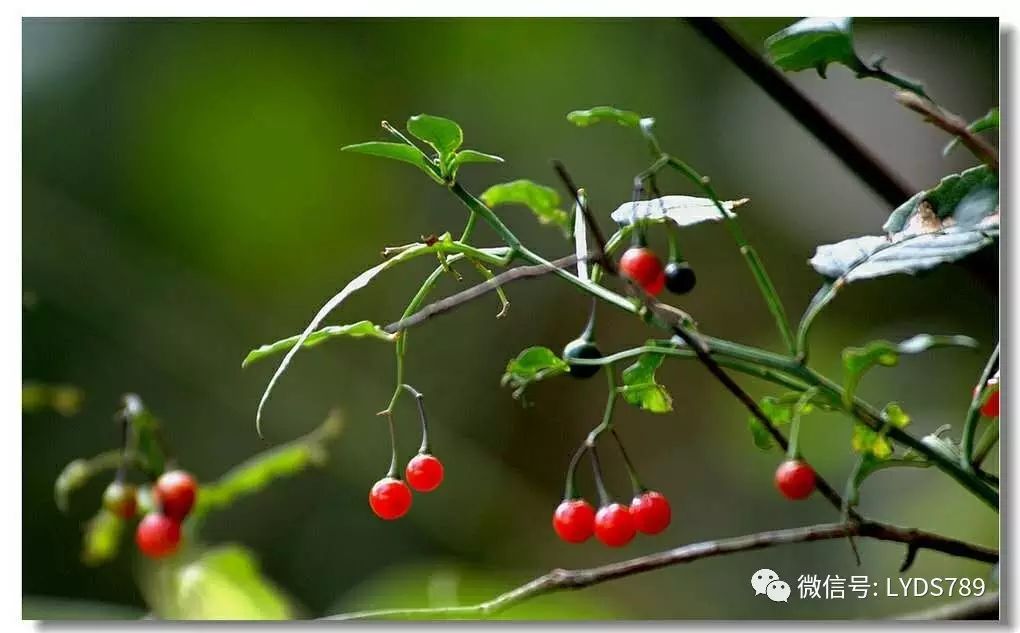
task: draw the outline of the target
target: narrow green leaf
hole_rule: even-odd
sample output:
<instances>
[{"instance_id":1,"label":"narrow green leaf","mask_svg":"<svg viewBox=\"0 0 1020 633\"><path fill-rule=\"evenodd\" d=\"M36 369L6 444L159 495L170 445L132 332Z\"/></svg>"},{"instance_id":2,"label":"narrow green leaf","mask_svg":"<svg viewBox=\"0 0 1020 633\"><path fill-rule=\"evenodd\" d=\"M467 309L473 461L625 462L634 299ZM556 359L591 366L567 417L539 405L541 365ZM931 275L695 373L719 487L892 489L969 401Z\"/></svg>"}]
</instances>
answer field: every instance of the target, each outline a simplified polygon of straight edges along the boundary
<instances>
[{"instance_id":1,"label":"narrow green leaf","mask_svg":"<svg viewBox=\"0 0 1020 633\"><path fill-rule=\"evenodd\" d=\"M228 507L242 497L257 493L276 480L298 474L309 467L322 465L328 457L328 445L338 437L342 430L342 421L338 412L333 412L318 428L306 435L281 446L256 454L230 470L214 482L202 483L191 517L191 521L200 521L208 512Z\"/></svg>"},{"instance_id":2,"label":"narrow green leaf","mask_svg":"<svg viewBox=\"0 0 1020 633\"><path fill-rule=\"evenodd\" d=\"M766 54L775 65L784 71L797 71L814 68L824 78L828 64L840 63L856 71L860 69L861 64L854 50L852 30L852 18L848 17L838 18L805 18L768 37L765 42Z\"/></svg>"},{"instance_id":3,"label":"narrow green leaf","mask_svg":"<svg viewBox=\"0 0 1020 633\"><path fill-rule=\"evenodd\" d=\"M752 416L748 420L748 427L752 435L752 440L755 446L762 450L768 450L775 446L775 441L762 423L756 418Z\"/></svg>"},{"instance_id":4,"label":"narrow green leaf","mask_svg":"<svg viewBox=\"0 0 1020 633\"><path fill-rule=\"evenodd\" d=\"M389 142L377 142L376 141L349 145L342 147L340 151L347 151L396 160L413 164L432 176L427 157L418 149L403 143Z\"/></svg>"},{"instance_id":5,"label":"narrow green leaf","mask_svg":"<svg viewBox=\"0 0 1020 633\"><path fill-rule=\"evenodd\" d=\"M859 502L860 487L867 478L878 471L893 468L911 467L916 468L925 468L930 466L930 462L918 457L891 458L883 460L876 457L870 453L866 453L861 456L861 462L854 471L847 491L846 500L849 506L856 506Z\"/></svg>"},{"instance_id":6,"label":"narrow green leaf","mask_svg":"<svg viewBox=\"0 0 1020 633\"><path fill-rule=\"evenodd\" d=\"M1001 127L1000 126L1000 116L999 107L996 106L983 116L970 123L966 128L974 134ZM946 156L958 145L960 141L959 137L955 137L943 148L943 155Z\"/></svg>"},{"instance_id":7,"label":"narrow green leaf","mask_svg":"<svg viewBox=\"0 0 1020 633\"><path fill-rule=\"evenodd\" d=\"M426 114L420 114L411 117L407 123L407 130L418 139L427 143L435 149L441 158L450 155L460 147L463 141L463 132L459 125L450 119Z\"/></svg>"},{"instance_id":8,"label":"narrow green leaf","mask_svg":"<svg viewBox=\"0 0 1020 633\"><path fill-rule=\"evenodd\" d=\"M665 387L657 382L655 372L661 366L665 355L657 353L643 353L638 357L637 361L622 372L623 387L621 391L625 401L640 408L653 413L666 413L673 410L672 399Z\"/></svg>"},{"instance_id":9,"label":"narrow green leaf","mask_svg":"<svg viewBox=\"0 0 1020 633\"><path fill-rule=\"evenodd\" d=\"M576 110L567 114L568 121L580 127L586 127L603 121L614 122L625 127L637 128L642 118L638 113L619 109L611 106L598 106L585 110Z\"/></svg>"},{"instance_id":10,"label":"narrow green leaf","mask_svg":"<svg viewBox=\"0 0 1020 633\"><path fill-rule=\"evenodd\" d=\"M504 163L504 159L498 156L469 149L465 149L457 153L453 163L458 166L465 163Z\"/></svg>"},{"instance_id":11,"label":"narrow green leaf","mask_svg":"<svg viewBox=\"0 0 1020 633\"><path fill-rule=\"evenodd\" d=\"M569 367L567 363L549 348L535 345L524 350L508 362L505 372L501 380L501 384L513 388L513 398L520 398L528 386L541 380L561 374L568 371Z\"/></svg>"},{"instance_id":12,"label":"narrow green leaf","mask_svg":"<svg viewBox=\"0 0 1020 633\"><path fill-rule=\"evenodd\" d=\"M89 566L95 566L107 562L116 556L118 551L124 522L117 516L101 508L97 514L84 525L81 559L83 563Z\"/></svg>"},{"instance_id":13,"label":"narrow green leaf","mask_svg":"<svg viewBox=\"0 0 1020 633\"><path fill-rule=\"evenodd\" d=\"M637 220L659 223L671 221L679 227L685 227L708 221L719 221L735 216L732 210L748 202L747 198L730 201L722 201L723 213L718 209L710 198L679 195L674 195L649 200L629 201L622 204L611 214L611 218L619 225L626 226Z\"/></svg>"},{"instance_id":14,"label":"narrow green leaf","mask_svg":"<svg viewBox=\"0 0 1020 633\"><path fill-rule=\"evenodd\" d=\"M916 354L939 347L964 347L974 349L979 343L970 337L957 335L952 336L920 334L898 343L894 343L884 340L873 341L862 347L846 347L842 354L844 369L844 399L847 404L852 402L858 385L865 372L876 366L892 367L896 365L901 354Z\"/></svg>"},{"instance_id":15,"label":"narrow green leaf","mask_svg":"<svg viewBox=\"0 0 1020 633\"><path fill-rule=\"evenodd\" d=\"M570 218L568 213L560 208L560 196L554 189L537 184L529 180L524 179L490 186L481 196L482 201L491 208L503 204L520 204L528 207L542 224L552 224L559 227L565 234L569 236L570 226Z\"/></svg>"},{"instance_id":16,"label":"narrow green leaf","mask_svg":"<svg viewBox=\"0 0 1020 633\"><path fill-rule=\"evenodd\" d=\"M370 321L363 320L352 324L337 326L327 326L311 333L305 338L302 344L304 348L313 347L331 339L341 337L361 338L366 337L392 342L396 340L396 336L388 333ZM242 364L242 368L264 358L291 350L300 338L299 334L260 347L249 352Z\"/></svg>"}]
</instances>

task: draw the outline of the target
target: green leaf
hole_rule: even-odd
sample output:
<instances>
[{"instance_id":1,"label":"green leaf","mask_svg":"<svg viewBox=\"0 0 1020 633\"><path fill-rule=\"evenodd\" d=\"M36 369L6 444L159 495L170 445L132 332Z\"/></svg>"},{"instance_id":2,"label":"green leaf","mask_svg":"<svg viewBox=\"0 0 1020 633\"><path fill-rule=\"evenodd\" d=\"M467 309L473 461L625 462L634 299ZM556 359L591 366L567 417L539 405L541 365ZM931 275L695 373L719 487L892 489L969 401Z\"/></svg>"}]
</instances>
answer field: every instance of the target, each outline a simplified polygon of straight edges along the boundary
<instances>
[{"instance_id":1,"label":"green leaf","mask_svg":"<svg viewBox=\"0 0 1020 633\"><path fill-rule=\"evenodd\" d=\"M666 413L672 411L672 399L665 387L656 381L655 373L665 359L663 354L651 352L647 352L640 355L635 363L623 370L622 375L623 386L621 391L625 401L640 408L653 413Z\"/></svg>"},{"instance_id":2,"label":"green leaf","mask_svg":"<svg viewBox=\"0 0 1020 633\"><path fill-rule=\"evenodd\" d=\"M503 158L495 155L483 153L475 150L466 149L457 153L453 163L458 166L467 163L501 163L505 162Z\"/></svg>"},{"instance_id":3,"label":"green leaf","mask_svg":"<svg viewBox=\"0 0 1020 633\"><path fill-rule=\"evenodd\" d=\"M798 71L808 69L816 69L820 76L824 77L828 65L832 63L840 63L856 71L860 69L862 65L854 50L852 30L852 18L848 17L838 18L809 18L803 19L770 36L765 42L766 54L776 66L786 71Z\"/></svg>"},{"instance_id":4,"label":"green leaf","mask_svg":"<svg viewBox=\"0 0 1020 633\"><path fill-rule=\"evenodd\" d=\"M978 342L969 337L957 335L952 336L920 334L898 343L894 343L884 340L873 341L862 347L849 347L844 349L842 354L844 369L844 402L849 405L853 400L858 385L865 372L876 366L892 367L898 364L900 354L916 354L939 347L964 347L973 349L978 346Z\"/></svg>"},{"instance_id":5,"label":"green leaf","mask_svg":"<svg viewBox=\"0 0 1020 633\"><path fill-rule=\"evenodd\" d=\"M110 450L88 459L75 459L66 465L55 481L54 488L54 496L57 507L63 512L68 512L69 497L72 493L83 487L94 476L104 471L116 469L121 463L122 455L119 449ZM134 454L129 454L127 458L132 459Z\"/></svg>"},{"instance_id":6,"label":"green leaf","mask_svg":"<svg viewBox=\"0 0 1020 633\"><path fill-rule=\"evenodd\" d=\"M877 432L861 423L855 423L852 438L852 447L855 452L862 454L870 454L875 458L881 460L889 458L893 453L892 446L882 433Z\"/></svg>"},{"instance_id":7,"label":"green leaf","mask_svg":"<svg viewBox=\"0 0 1020 633\"><path fill-rule=\"evenodd\" d=\"M638 113L619 109L609 106L598 106L585 110L576 110L567 114L568 121L580 127L586 127L603 121L614 122L625 127L637 128L642 118Z\"/></svg>"},{"instance_id":8,"label":"green leaf","mask_svg":"<svg viewBox=\"0 0 1020 633\"><path fill-rule=\"evenodd\" d=\"M982 117L970 123L967 127L968 130L975 134L1000 127L1000 116L999 107L994 107ZM943 155L946 156L958 145L960 141L959 137L955 137L943 148Z\"/></svg>"},{"instance_id":9,"label":"green leaf","mask_svg":"<svg viewBox=\"0 0 1020 633\"><path fill-rule=\"evenodd\" d=\"M748 420L748 427L752 435L752 440L755 446L762 450L769 450L775 445L775 441L764 425L756 418L752 416Z\"/></svg>"},{"instance_id":10,"label":"green leaf","mask_svg":"<svg viewBox=\"0 0 1020 633\"><path fill-rule=\"evenodd\" d=\"M685 227L708 221L720 221L736 215L731 210L749 202L747 198L730 201L720 201L726 216L718 209L710 198L705 198L680 195L673 195L649 200L629 201L621 205L611 214L611 218L619 225L626 226L637 220L658 223L672 221L679 227Z\"/></svg>"},{"instance_id":11,"label":"green leaf","mask_svg":"<svg viewBox=\"0 0 1020 633\"><path fill-rule=\"evenodd\" d=\"M118 551L124 522L117 516L101 508L97 514L84 525L84 530L81 557L83 563L89 566L94 566L102 564L114 558Z\"/></svg>"},{"instance_id":12,"label":"green leaf","mask_svg":"<svg viewBox=\"0 0 1020 633\"><path fill-rule=\"evenodd\" d=\"M389 142L367 142L343 146L340 151L347 151L396 160L412 164L418 167L429 175L435 178L428 159L419 149L403 143Z\"/></svg>"},{"instance_id":13,"label":"green leaf","mask_svg":"<svg viewBox=\"0 0 1020 633\"><path fill-rule=\"evenodd\" d=\"M873 474L884 469L905 467L924 468L930 466L930 462L918 457L909 457L882 459L877 458L871 453L864 453L848 484L846 499L848 506L858 506L860 488L864 481Z\"/></svg>"},{"instance_id":14,"label":"green leaf","mask_svg":"<svg viewBox=\"0 0 1020 633\"><path fill-rule=\"evenodd\" d=\"M418 139L427 143L434 148L442 159L456 151L461 145L463 141L463 132L459 125L450 119L426 114L420 114L411 117L407 123L407 130Z\"/></svg>"},{"instance_id":15,"label":"green leaf","mask_svg":"<svg viewBox=\"0 0 1020 633\"><path fill-rule=\"evenodd\" d=\"M333 412L316 430L287 444L256 454L230 470L214 482L202 484L191 517L191 521L200 521L208 512L229 507L239 498L257 493L276 480L298 474L310 466L321 466L328 458L328 444L337 438L342 430L342 421L338 412Z\"/></svg>"},{"instance_id":16,"label":"green leaf","mask_svg":"<svg viewBox=\"0 0 1020 633\"><path fill-rule=\"evenodd\" d=\"M780 397L766 396L759 401L759 407L767 418L776 426L780 427L791 423L796 413L795 409L804 394L797 392L789 392ZM748 417L748 427L752 435L753 444L760 449L767 450L775 446L775 442L771 435L765 427L754 415ZM812 412L817 406L826 407L815 402L807 402L799 411L800 415L806 415Z\"/></svg>"},{"instance_id":17,"label":"green leaf","mask_svg":"<svg viewBox=\"0 0 1020 633\"><path fill-rule=\"evenodd\" d=\"M164 471L166 457L163 452L163 447L159 433L160 423L144 405L140 397L135 394L125 394L122 398L123 405L118 415L124 418L130 425L136 439L135 445L136 459L142 469L151 475L157 476Z\"/></svg>"},{"instance_id":18,"label":"green leaf","mask_svg":"<svg viewBox=\"0 0 1020 633\"><path fill-rule=\"evenodd\" d=\"M554 189L537 184L529 180L517 180L491 186L481 195L482 201L491 208L503 204L520 204L528 207L535 215L542 224L552 224L559 227L565 235L569 235L570 227L570 217L568 213L560 208L560 196Z\"/></svg>"},{"instance_id":19,"label":"green leaf","mask_svg":"<svg viewBox=\"0 0 1020 633\"><path fill-rule=\"evenodd\" d=\"M535 345L524 350L508 362L505 372L501 380L502 386L509 386L513 388L513 398L520 398L528 386L535 382L564 373L569 369L567 363L549 348Z\"/></svg>"},{"instance_id":20,"label":"green leaf","mask_svg":"<svg viewBox=\"0 0 1020 633\"><path fill-rule=\"evenodd\" d=\"M883 408L882 415L882 419L888 424L897 428L904 428L910 423L911 419L909 415L905 412L899 404L895 403L889 403Z\"/></svg>"},{"instance_id":21,"label":"green leaf","mask_svg":"<svg viewBox=\"0 0 1020 633\"><path fill-rule=\"evenodd\" d=\"M933 188L919 192L891 213L883 227L886 232L896 237L927 233L951 227L998 229L998 177L989 167L981 165L944 178Z\"/></svg>"},{"instance_id":22,"label":"green leaf","mask_svg":"<svg viewBox=\"0 0 1020 633\"><path fill-rule=\"evenodd\" d=\"M27 382L22 384L22 411L26 413L34 413L46 410L52 410L65 417L69 417L79 412L84 396L83 390L71 385L47 384Z\"/></svg>"},{"instance_id":23,"label":"green leaf","mask_svg":"<svg viewBox=\"0 0 1020 633\"><path fill-rule=\"evenodd\" d=\"M348 337L359 338L368 337L390 342L396 341L396 336L385 331L370 321L364 320L352 324L339 326L327 326L311 333L303 340L302 347L310 348L337 337ZM257 361L273 355L291 350L302 336L296 335L260 347L249 352L242 364L242 369Z\"/></svg>"},{"instance_id":24,"label":"green leaf","mask_svg":"<svg viewBox=\"0 0 1020 633\"><path fill-rule=\"evenodd\" d=\"M290 619L297 615L290 599L269 579L262 574L256 558L248 549L235 545L226 545L185 557L180 555L163 563L147 565L142 581L142 589L148 602L158 618L174 620L271 620Z\"/></svg>"}]
</instances>

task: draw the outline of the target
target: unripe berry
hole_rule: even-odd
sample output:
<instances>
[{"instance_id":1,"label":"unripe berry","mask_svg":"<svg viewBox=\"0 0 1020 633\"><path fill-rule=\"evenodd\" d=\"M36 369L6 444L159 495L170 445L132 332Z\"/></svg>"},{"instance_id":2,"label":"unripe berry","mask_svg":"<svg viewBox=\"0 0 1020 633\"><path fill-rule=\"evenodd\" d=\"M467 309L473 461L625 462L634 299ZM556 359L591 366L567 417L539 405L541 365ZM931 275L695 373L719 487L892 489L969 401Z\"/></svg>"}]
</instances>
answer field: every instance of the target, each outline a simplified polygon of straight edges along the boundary
<instances>
[{"instance_id":1,"label":"unripe berry","mask_svg":"<svg viewBox=\"0 0 1020 633\"><path fill-rule=\"evenodd\" d=\"M602 353L594 342L586 340L583 338L579 338L572 341L566 345L563 351L563 358L567 361L569 374L573 377L582 379L591 377L599 371L600 365L584 365L570 363L574 359L597 359L602 358Z\"/></svg>"},{"instance_id":2,"label":"unripe berry","mask_svg":"<svg viewBox=\"0 0 1020 633\"><path fill-rule=\"evenodd\" d=\"M137 495L135 486L125 483L117 481L112 481L103 493L103 504L104 508L113 514L123 519L129 519L134 517L137 509Z\"/></svg>"},{"instance_id":3,"label":"unripe berry","mask_svg":"<svg viewBox=\"0 0 1020 633\"><path fill-rule=\"evenodd\" d=\"M696 276L694 271L687 262L670 262L665 269L665 286L672 292L678 294L685 294L691 291L696 285Z\"/></svg>"}]
</instances>

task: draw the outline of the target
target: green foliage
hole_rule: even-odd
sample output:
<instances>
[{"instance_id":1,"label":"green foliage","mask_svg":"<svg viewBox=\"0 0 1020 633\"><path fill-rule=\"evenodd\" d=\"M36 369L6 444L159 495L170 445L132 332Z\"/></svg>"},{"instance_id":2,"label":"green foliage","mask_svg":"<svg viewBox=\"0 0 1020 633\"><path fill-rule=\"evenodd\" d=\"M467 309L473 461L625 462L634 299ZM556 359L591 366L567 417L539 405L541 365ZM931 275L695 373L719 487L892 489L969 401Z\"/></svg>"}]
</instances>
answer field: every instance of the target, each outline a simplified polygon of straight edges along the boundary
<instances>
[{"instance_id":1,"label":"green foliage","mask_svg":"<svg viewBox=\"0 0 1020 633\"><path fill-rule=\"evenodd\" d=\"M720 221L736 215L731 210L749 202L747 198L736 200L719 202L726 214L720 211L711 198L678 195L673 195L649 200L629 201L622 204L611 214L612 219L621 226L631 225L635 220L657 223L671 221L679 227L685 227L708 221Z\"/></svg>"},{"instance_id":2,"label":"green foliage","mask_svg":"<svg viewBox=\"0 0 1020 633\"><path fill-rule=\"evenodd\" d=\"M912 235L952 227L998 229L998 175L987 166L981 165L944 178L933 188L919 192L891 213L883 227L887 233L897 235Z\"/></svg>"},{"instance_id":3,"label":"green foliage","mask_svg":"<svg viewBox=\"0 0 1020 633\"><path fill-rule=\"evenodd\" d=\"M1000 116L999 107L995 107L983 116L970 123L967 127L969 131L976 134L993 129L998 129L1000 126ZM943 155L946 156L958 145L960 141L959 137L955 137L943 148Z\"/></svg>"},{"instance_id":4,"label":"green foliage","mask_svg":"<svg viewBox=\"0 0 1020 633\"><path fill-rule=\"evenodd\" d=\"M228 545L179 556L161 563L149 564L145 567L142 582L143 592L155 615L163 619L214 620L278 620L294 618L297 614L291 600L270 580L262 574L255 556L248 549L235 545Z\"/></svg>"},{"instance_id":5,"label":"green foliage","mask_svg":"<svg viewBox=\"0 0 1020 633\"><path fill-rule=\"evenodd\" d=\"M766 396L759 401L759 407L764 414L777 428L790 424L795 417L810 414L819 404L809 399L802 403L803 394L796 392L789 392L780 397ZM748 426L754 445L761 450L768 450L776 445L775 441L764 425L752 414L748 419Z\"/></svg>"},{"instance_id":6,"label":"green foliage","mask_svg":"<svg viewBox=\"0 0 1020 633\"><path fill-rule=\"evenodd\" d=\"M567 114L567 120L579 127L586 127L601 122L614 122L622 126L634 128L638 127L642 118L638 113L624 110L609 106L597 106L586 110L576 110Z\"/></svg>"},{"instance_id":7,"label":"green foliage","mask_svg":"<svg viewBox=\"0 0 1020 633\"><path fill-rule=\"evenodd\" d=\"M786 71L799 71L807 69L814 69L824 78L827 66L832 63L842 64L856 71L860 69L861 64L854 50L852 28L852 18L848 17L838 18L807 18L799 21L767 38L765 42L766 54L775 65Z\"/></svg>"},{"instance_id":8,"label":"green foliage","mask_svg":"<svg viewBox=\"0 0 1020 633\"><path fill-rule=\"evenodd\" d=\"M856 506L859 502L860 488L865 480L873 474L885 469L905 467L925 468L931 466L930 462L915 456L905 456L901 458L880 459L870 452L866 452L861 455L857 466L854 470L848 483L845 497L845 501L848 507Z\"/></svg>"},{"instance_id":9,"label":"green foliage","mask_svg":"<svg viewBox=\"0 0 1020 633\"><path fill-rule=\"evenodd\" d=\"M892 367L898 364L900 355L921 353L931 349L942 347L964 347L974 349L978 346L978 342L969 337L957 335L953 336L920 334L898 343L894 343L884 340L871 341L862 347L846 347L842 354L844 370L844 403L848 406L852 403L859 383L864 374L873 367L878 366Z\"/></svg>"},{"instance_id":10,"label":"green foliage","mask_svg":"<svg viewBox=\"0 0 1020 633\"><path fill-rule=\"evenodd\" d=\"M101 507L97 514L84 525L84 530L81 557L83 563L90 566L100 565L115 557L118 551L124 524L123 520Z\"/></svg>"},{"instance_id":11,"label":"green foliage","mask_svg":"<svg viewBox=\"0 0 1020 633\"><path fill-rule=\"evenodd\" d=\"M549 348L535 345L524 350L508 362L505 372L501 380L501 384L513 388L513 398L520 398L528 386L535 382L567 372L569 368L568 364Z\"/></svg>"},{"instance_id":12,"label":"green foliage","mask_svg":"<svg viewBox=\"0 0 1020 633\"><path fill-rule=\"evenodd\" d=\"M647 352L640 355L635 363L623 370L622 375L623 386L620 390L625 401L644 410L654 413L666 413L672 411L672 399L667 389L656 381L655 371L661 366L664 359L663 353Z\"/></svg>"},{"instance_id":13,"label":"green foliage","mask_svg":"<svg viewBox=\"0 0 1020 633\"><path fill-rule=\"evenodd\" d=\"M214 482L202 484L191 516L193 521L199 521L209 512L227 507L243 496L255 494L277 479L298 474L310 466L321 466L328 457L328 444L337 438L342 430L342 421L338 412L333 412L317 429L305 436L283 445L256 455L236 466Z\"/></svg>"},{"instance_id":14,"label":"green foliage","mask_svg":"<svg viewBox=\"0 0 1020 633\"><path fill-rule=\"evenodd\" d=\"M140 397L134 394L127 394L122 397L123 406L118 414L129 426L134 438L134 449L136 462L140 468L151 476L157 476L164 471L166 457L164 453L160 432L160 423L144 405Z\"/></svg>"},{"instance_id":15,"label":"green foliage","mask_svg":"<svg viewBox=\"0 0 1020 633\"><path fill-rule=\"evenodd\" d=\"M542 224L551 224L560 228L567 236L571 231L569 214L560 208L560 196L554 189L537 184L529 180L522 179L491 186L481 195L481 200L490 208L503 204L520 204L528 207Z\"/></svg>"},{"instance_id":16,"label":"green foliage","mask_svg":"<svg viewBox=\"0 0 1020 633\"><path fill-rule=\"evenodd\" d=\"M71 385L61 385L27 382L22 384L22 412L27 413L35 413L47 410L52 410L67 418L79 412L84 397L83 390Z\"/></svg>"},{"instance_id":17,"label":"green foliage","mask_svg":"<svg viewBox=\"0 0 1020 633\"><path fill-rule=\"evenodd\" d=\"M81 488L94 476L100 472L117 468L121 461L121 451L117 450L107 451L89 459L76 459L68 463L55 480L54 489L54 496L57 507L63 512L68 512L70 494Z\"/></svg>"},{"instance_id":18,"label":"green foliage","mask_svg":"<svg viewBox=\"0 0 1020 633\"><path fill-rule=\"evenodd\" d=\"M446 157L451 155L463 144L463 131L457 123L447 118L425 114L411 116L407 123L407 129L414 136L420 140L429 144L439 155L441 162L445 163Z\"/></svg>"},{"instance_id":19,"label":"green foliage","mask_svg":"<svg viewBox=\"0 0 1020 633\"><path fill-rule=\"evenodd\" d=\"M403 143L385 142L366 142L342 147L341 150L365 154L409 163L418 167L427 174L434 177L427 157L419 149Z\"/></svg>"},{"instance_id":20,"label":"green foliage","mask_svg":"<svg viewBox=\"0 0 1020 633\"><path fill-rule=\"evenodd\" d=\"M897 403L890 403L883 409L882 418L885 425L882 429L877 431L860 423L855 423L851 442L853 450L861 455L869 455L876 460L887 460L893 455L893 446L886 437L888 427L905 428L910 422L910 418Z\"/></svg>"},{"instance_id":21,"label":"green foliage","mask_svg":"<svg viewBox=\"0 0 1020 633\"><path fill-rule=\"evenodd\" d=\"M303 347L310 348L337 337L350 337L357 338L368 337L390 342L396 341L396 336L385 331L370 321L362 320L355 323L341 326L326 326L309 334L302 342ZM242 367L246 367L251 364L270 356L290 350L301 339L300 335L296 335L262 346L249 352L242 363Z\"/></svg>"}]
</instances>

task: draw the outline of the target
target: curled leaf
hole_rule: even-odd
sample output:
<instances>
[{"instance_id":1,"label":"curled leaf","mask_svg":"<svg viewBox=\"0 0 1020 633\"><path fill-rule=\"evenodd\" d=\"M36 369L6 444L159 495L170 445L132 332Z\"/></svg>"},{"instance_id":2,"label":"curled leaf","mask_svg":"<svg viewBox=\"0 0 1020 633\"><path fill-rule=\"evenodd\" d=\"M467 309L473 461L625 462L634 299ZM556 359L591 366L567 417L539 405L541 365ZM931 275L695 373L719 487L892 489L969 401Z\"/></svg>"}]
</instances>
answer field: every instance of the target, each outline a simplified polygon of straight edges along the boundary
<instances>
[{"instance_id":1,"label":"curled leaf","mask_svg":"<svg viewBox=\"0 0 1020 633\"><path fill-rule=\"evenodd\" d=\"M614 122L625 127L638 127L642 118L638 113L624 110L609 106L598 106L585 110L576 110L567 114L568 121L580 127L586 127L603 121Z\"/></svg>"},{"instance_id":2,"label":"curled leaf","mask_svg":"<svg viewBox=\"0 0 1020 633\"><path fill-rule=\"evenodd\" d=\"M745 198L737 200L721 202L722 212L710 198L679 195L673 195L648 200L629 201L619 206L611 215L612 219L620 225L625 226L639 220L654 222L672 221L679 227L689 226L708 221L719 221L736 216L732 210L747 203L749 199Z\"/></svg>"},{"instance_id":3,"label":"curled leaf","mask_svg":"<svg viewBox=\"0 0 1020 633\"><path fill-rule=\"evenodd\" d=\"M647 352L640 355L635 363L625 369L622 373L623 385L620 389L625 401L642 409L654 413L666 413L673 410L672 399L666 388L657 382L655 373L665 359L663 354L652 352Z\"/></svg>"},{"instance_id":4,"label":"curled leaf","mask_svg":"<svg viewBox=\"0 0 1020 633\"><path fill-rule=\"evenodd\" d=\"M348 337L359 338L368 337L390 342L396 339L395 335L386 332L378 326L365 319L352 324L339 326L327 326L311 333L303 342L303 347L308 348L313 347L331 339L341 337ZM249 352L242 363L242 367L246 367L251 364L270 356L290 350L300 338L299 334L260 347Z\"/></svg>"},{"instance_id":5,"label":"curled leaf","mask_svg":"<svg viewBox=\"0 0 1020 633\"><path fill-rule=\"evenodd\" d=\"M481 200L490 208L504 204L520 204L528 207L542 224L553 224L563 230L565 235L569 235L570 227L570 217L568 213L560 208L560 198L558 193L552 188L540 185L529 180L522 179L491 186L481 195Z\"/></svg>"},{"instance_id":6,"label":"curled leaf","mask_svg":"<svg viewBox=\"0 0 1020 633\"><path fill-rule=\"evenodd\" d=\"M567 363L549 348L535 345L524 350L508 362L505 372L501 380L502 386L509 386L513 388L513 398L520 398L530 384L567 372L569 368Z\"/></svg>"},{"instance_id":7,"label":"curled leaf","mask_svg":"<svg viewBox=\"0 0 1020 633\"><path fill-rule=\"evenodd\" d=\"M814 69L824 78L828 64L835 63L842 64L856 71L860 68L861 64L854 50L852 30L852 17L827 18L813 17L803 19L768 37L765 42L766 54L773 63L782 70L795 71Z\"/></svg>"},{"instance_id":8,"label":"curled leaf","mask_svg":"<svg viewBox=\"0 0 1020 633\"><path fill-rule=\"evenodd\" d=\"M852 402L858 385L864 373L876 366L892 367L898 363L900 355L921 353L931 349L943 347L964 347L973 349L978 346L977 341L967 336L957 335L949 336L943 335L920 334L898 343L881 340L873 341L862 347L849 347L844 349L842 354L844 369L844 399L847 404Z\"/></svg>"},{"instance_id":9,"label":"curled leaf","mask_svg":"<svg viewBox=\"0 0 1020 633\"><path fill-rule=\"evenodd\" d=\"M407 123L407 130L418 139L427 143L435 149L441 158L451 154L459 148L463 141L463 131L457 123L449 119L437 116L425 114L411 116Z\"/></svg>"}]
</instances>

